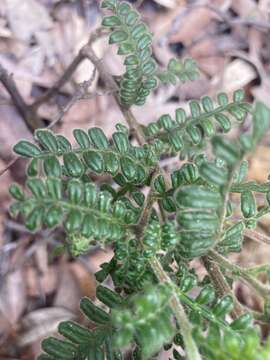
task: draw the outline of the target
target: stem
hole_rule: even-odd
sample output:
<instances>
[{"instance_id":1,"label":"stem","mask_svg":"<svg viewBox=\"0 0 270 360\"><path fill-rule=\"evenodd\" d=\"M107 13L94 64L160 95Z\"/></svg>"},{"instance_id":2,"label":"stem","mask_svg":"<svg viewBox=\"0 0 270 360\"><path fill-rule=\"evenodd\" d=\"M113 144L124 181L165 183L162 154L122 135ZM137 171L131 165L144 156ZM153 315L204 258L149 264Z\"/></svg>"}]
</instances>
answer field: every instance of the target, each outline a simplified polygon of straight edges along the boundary
<instances>
[{"instance_id":1,"label":"stem","mask_svg":"<svg viewBox=\"0 0 270 360\"><path fill-rule=\"evenodd\" d=\"M247 229L244 230L244 235L252 240L254 240L258 242L262 242L268 245L270 245L270 237L269 237L266 235L253 230Z\"/></svg>"},{"instance_id":2,"label":"stem","mask_svg":"<svg viewBox=\"0 0 270 360\"><path fill-rule=\"evenodd\" d=\"M189 322L183 307L179 299L178 290L166 272L163 268L160 262L156 257L152 257L149 261L151 267L155 275L160 283L167 283L172 290L172 296L170 300L170 306L173 311L182 333L185 345L185 349L189 360L201 360L196 344L192 336L192 328ZM148 222L152 207L155 201L155 198L153 194L153 189L151 188L146 200L144 209L142 213L141 217L136 227L137 238L141 241L143 235L143 231ZM155 177L155 174L159 171L158 167L152 175L152 181Z\"/></svg>"},{"instance_id":3,"label":"stem","mask_svg":"<svg viewBox=\"0 0 270 360\"><path fill-rule=\"evenodd\" d=\"M234 308L232 312L233 319L234 318L236 318L243 314L244 312L243 308L234 295L229 285L221 271L218 265L214 262L208 257L203 255L202 260L204 265L206 269L217 292L217 294L220 298L226 295L230 295L233 299L234 303Z\"/></svg>"},{"instance_id":4,"label":"stem","mask_svg":"<svg viewBox=\"0 0 270 360\"><path fill-rule=\"evenodd\" d=\"M254 288L262 297L266 299L269 298L270 294L270 287L266 285L263 284L252 276L247 269L245 269L237 265L233 264L227 259L213 250L209 250L209 256L216 262L221 266L223 267L232 273L232 275L236 276L238 278L243 279L246 283Z\"/></svg>"},{"instance_id":5,"label":"stem","mask_svg":"<svg viewBox=\"0 0 270 360\"><path fill-rule=\"evenodd\" d=\"M187 117L185 122L181 124L177 124L173 127L165 130L161 130L155 134L153 135L147 136L147 139L149 142L158 138L160 138L169 133L173 133L176 131L181 131L183 134L186 130L187 126L194 126L199 125L201 121L210 117L214 117L215 115L216 114L221 113L228 110L228 106L231 106L229 105L223 105L225 106L220 106L216 108L212 111L211 112L203 113L199 116L195 118L194 119L191 115Z\"/></svg>"},{"instance_id":6,"label":"stem","mask_svg":"<svg viewBox=\"0 0 270 360\"><path fill-rule=\"evenodd\" d=\"M241 315L244 311L241 305L238 301L231 289L228 283L220 269L219 265L215 263L207 256L203 256L202 261L210 277L219 297L223 297L225 295L229 295L233 298L234 304L234 308L232 312L232 317L236 318ZM228 181L226 185L222 191L223 200L223 204L219 212L220 223L216 240L216 244L220 241L222 234L224 223L226 218L227 206L229 199L230 191L233 183L233 179L235 171L241 163L243 157L234 164L234 166L230 169L230 173Z\"/></svg>"},{"instance_id":7,"label":"stem","mask_svg":"<svg viewBox=\"0 0 270 360\"><path fill-rule=\"evenodd\" d=\"M246 271L251 274L254 275L256 275L260 273L269 271L270 269L270 263L265 263L267 264L263 264L250 267L246 268Z\"/></svg>"},{"instance_id":8,"label":"stem","mask_svg":"<svg viewBox=\"0 0 270 360\"><path fill-rule=\"evenodd\" d=\"M126 121L131 131L134 131L135 136L139 144L142 145L146 142L145 137L141 128L139 124L130 109L122 106L119 100L117 92L118 88L117 84L112 75L108 73L106 68L102 60L98 58L90 45L89 44L84 47L82 52L95 66L99 72L100 76L107 86L107 87L111 89L116 90L113 95L116 102Z\"/></svg>"},{"instance_id":9,"label":"stem","mask_svg":"<svg viewBox=\"0 0 270 360\"><path fill-rule=\"evenodd\" d=\"M244 157L244 153L239 160L230 168L229 178L228 181L222 191L223 201L223 205L220 210L219 212L220 222L219 230L217 238L217 242L219 242L222 234L224 224L226 217L227 207L229 199L230 192L233 185L233 181L235 172L239 167Z\"/></svg>"},{"instance_id":10,"label":"stem","mask_svg":"<svg viewBox=\"0 0 270 360\"><path fill-rule=\"evenodd\" d=\"M149 261L152 268L156 276L161 283L167 283L173 289L173 293L170 302L170 306L174 313L178 323L179 323L182 335L184 340L186 353L189 360L201 360L201 357L199 353L195 342L192 336L192 329L189 322L183 307L177 295L176 291L175 286L168 275L164 270L159 261L154 257L149 260Z\"/></svg>"},{"instance_id":11,"label":"stem","mask_svg":"<svg viewBox=\"0 0 270 360\"><path fill-rule=\"evenodd\" d=\"M180 326L186 348L188 360L201 360L201 358L195 342L192 337L192 330L183 307L178 298L177 292L175 290L175 286L156 257L152 257L149 261L153 271L159 281L169 283L173 290L173 294L170 301L170 305ZM89 45L84 48L84 54L96 67L102 79L109 88L118 90L118 87L112 75L108 73L106 68L102 61L96 55L90 45ZM135 135L138 142L141 146L147 142L140 125L129 108L123 107L119 100L117 92L114 97L125 119L131 130L134 130ZM151 189L147 197L143 213L136 227L137 229L137 236L140 241L145 226L147 225L151 210L155 200ZM152 175L152 180L157 173L162 171L158 165Z\"/></svg>"}]
</instances>

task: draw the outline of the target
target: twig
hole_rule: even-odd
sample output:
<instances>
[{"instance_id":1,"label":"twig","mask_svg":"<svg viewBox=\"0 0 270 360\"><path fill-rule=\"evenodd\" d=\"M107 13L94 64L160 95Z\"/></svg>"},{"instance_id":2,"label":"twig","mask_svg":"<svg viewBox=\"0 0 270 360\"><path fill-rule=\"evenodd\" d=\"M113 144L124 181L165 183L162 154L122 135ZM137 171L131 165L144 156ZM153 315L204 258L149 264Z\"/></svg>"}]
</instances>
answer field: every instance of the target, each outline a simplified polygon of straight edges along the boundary
<instances>
[{"instance_id":1,"label":"twig","mask_svg":"<svg viewBox=\"0 0 270 360\"><path fill-rule=\"evenodd\" d=\"M77 55L58 80L47 92L31 104L27 104L21 95L12 77L0 63L0 81L9 93L16 108L22 117L26 124L29 129L33 132L39 128L44 127L44 123L38 114L38 109L40 105L47 101L58 92L63 85L65 85L79 65L86 57L84 51L84 45ZM107 33L107 29L99 28L91 34L88 42L86 46L90 45L100 37ZM70 104L65 107L57 116L52 122L50 126L51 127L60 120L64 113L75 103L77 95L78 94L74 95L74 100L70 99Z\"/></svg>"},{"instance_id":2,"label":"twig","mask_svg":"<svg viewBox=\"0 0 270 360\"><path fill-rule=\"evenodd\" d=\"M270 29L270 23L266 21L253 19L249 18L241 18L239 17L233 18L228 15L224 12L216 7L212 5L206 3L204 4L197 4L191 5L186 9L190 9L190 10L198 8L205 8L215 13L225 22L231 27L239 25L246 26L251 26L255 27L260 30L265 31L269 31Z\"/></svg>"},{"instance_id":3,"label":"twig","mask_svg":"<svg viewBox=\"0 0 270 360\"><path fill-rule=\"evenodd\" d=\"M77 101L81 100L87 93L89 88L94 80L96 72L96 68L94 68L93 72L89 80L83 82L79 84L78 85L76 91L68 102L59 112L56 116L54 120L52 121L48 127L49 128L51 128L55 126L63 117Z\"/></svg>"},{"instance_id":4,"label":"twig","mask_svg":"<svg viewBox=\"0 0 270 360\"><path fill-rule=\"evenodd\" d=\"M51 128L55 126L63 117L78 100L82 99L87 95L89 99L89 94L87 94L88 88L90 87L95 77L96 72L95 68L89 80L83 82L83 83L79 84L77 89L74 94L66 105L59 112L55 117L53 121L51 122L47 128ZM20 157L16 157L8 163L4 168L0 170L0 176L2 176L19 158ZM91 94L93 97L98 95L100 94Z\"/></svg>"},{"instance_id":5,"label":"twig","mask_svg":"<svg viewBox=\"0 0 270 360\"><path fill-rule=\"evenodd\" d=\"M1 176L8 170L9 170L10 167L14 165L19 158L20 157L16 157L10 161L5 167L0 170L0 176Z\"/></svg>"},{"instance_id":6,"label":"twig","mask_svg":"<svg viewBox=\"0 0 270 360\"><path fill-rule=\"evenodd\" d=\"M24 120L27 126L32 133L36 129L44 126L44 124L40 117L38 116L37 112L28 105L26 103L22 97L13 78L11 74L8 74L7 70L0 64L0 80L7 91L11 97L14 104L16 108Z\"/></svg>"},{"instance_id":7,"label":"twig","mask_svg":"<svg viewBox=\"0 0 270 360\"><path fill-rule=\"evenodd\" d=\"M42 103L49 100L70 78L82 60L86 58L83 48L87 47L100 37L106 33L106 30L100 28L91 34L87 45L83 46L79 53L72 62L58 81L47 92L31 105L27 105L19 92L15 83L11 75L10 76L0 63L0 80L8 91L16 107L27 124L29 125L32 132L40 127L44 127L44 123L41 123L41 119L37 118L37 109ZM51 128L55 126L78 100L89 98L91 97L104 95L99 93L89 94L87 92L93 80L92 78L78 85L78 88L67 104L62 108L49 125L48 128ZM11 166L15 164L19 157L16 157L8 163L5 167L0 170L0 176L2 176ZM93 72L93 76L95 75L96 67Z\"/></svg>"},{"instance_id":8,"label":"twig","mask_svg":"<svg viewBox=\"0 0 270 360\"><path fill-rule=\"evenodd\" d=\"M62 75L52 87L43 95L38 98L31 106L33 109L37 109L43 103L48 101L52 97L57 94L62 87L68 82L77 68L80 64L86 57L84 51L84 47L93 44L97 39L101 37L107 33L107 30L103 28L97 28L90 36L87 45L83 46L70 64L66 69Z\"/></svg>"},{"instance_id":9,"label":"twig","mask_svg":"<svg viewBox=\"0 0 270 360\"><path fill-rule=\"evenodd\" d=\"M146 142L144 135L141 128L130 109L124 107L120 104L118 96L117 97L118 88L117 84L114 79L112 75L108 73L106 67L101 59L98 58L92 48L88 43L82 50L86 57L94 64L107 87L115 91L114 96L115 100L118 104L119 108L123 115L131 130L134 130L134 133L139 144L142 145Z\"/></svg>"},{"instance_id":10,"label":"twig","mask_svg":"<svg viewBox=\"0 0 270 360\"><path fill-rule=\"evenodd\" d=\"M37 109L40 105L48 101L52 97L58 93L61 88L65 85L84 58L81 52L78 53L78 54L64 72L63 74L54 85L50 88L48 90L45 94L39 97L31 106L33 109Z\"/></svg>"}]
</instances>

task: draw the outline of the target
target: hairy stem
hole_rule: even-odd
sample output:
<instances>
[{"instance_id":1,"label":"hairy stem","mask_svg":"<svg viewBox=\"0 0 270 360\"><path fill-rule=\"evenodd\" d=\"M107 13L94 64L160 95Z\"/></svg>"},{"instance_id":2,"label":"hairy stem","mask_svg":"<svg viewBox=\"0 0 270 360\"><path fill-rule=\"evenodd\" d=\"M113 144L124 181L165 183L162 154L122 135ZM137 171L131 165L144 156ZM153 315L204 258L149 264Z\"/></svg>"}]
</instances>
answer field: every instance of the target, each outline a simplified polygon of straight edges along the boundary
<instances>
[{"instance_id":1,"label":"hairy stem","mask_svg":"<svg viewBox=\"0 0 270 360\"><path fill-rule=\"evenodd\" d=\"M171 287L173 291L172 296L170 300L170 306L174 313L177 321L180 327L180 330L183 336L184 341L185 345L185 349L187 356L188 360L202 360L198 350L195 342L192 336L192 329L189 322L183 307L178 297L174 284L169 277L158 260L154 257L149 261L152 268L154 272L160 283L167 283Z\"/></svg>"},{"instance_id":2,"label":"hairy stem","mask_svg":"<svg viewBox=\"0 0 270 360\"><path fill-rule=\"evenodd\" d=\"M244 282L254 288L262 297L266 299L269 298L270 294L270 287L266 285L263 284L252 276L247 269L245 269L237 265L233 264L227 259L213 250L209 250L209 255L214 261L227 270L233 275L240 279L244 280Z\"/></svg>"},{"instance_id":3,"label":"hairy stem","mask_svg":"<svg viewBox=\"0 0 270 360\"><path fill-rule=\"evenodd\" d=\"M233 299L234 303L234 308L232 312L233 319L234 318L236 318L243 314L244 312L243 308L234 295L229 285L221 271L218 265L218 264L213 261L207 256L203 256L202 261L206 269L217 292L217 294L220 298L226 295L231 295Z\"/></svg>"},{"instance_id":4,"label":"hairy stem","mask_svg":"<svg viewBox=\"0 0 270 360\"><path fill-rule=\"evenodd\" d=\"M251 274L254 275L256 275L263 272L268 272L270 269L270 263L265 263L267 264L263 264L250 267L246 268L246 271Z\"/></svg>"},{"instance_id":5,"label":"hairy stem","mask_svg":"<svg viewBox=\"0 0 270 360\"><path fill-rule=\"evenodd\" d=\"M222 273L218 264L213 262L208 256L203 256L202 261L210 277L219 297L223 297L225 295L231 295L233 299L234 303L234 308L231 315L235 318L239 316L244 312L241 305L236 298L231 289L228 283ZM227 183L222 192L223 199L223 203L221 208L219 212L220 223L216 243L220 241L222 235L224 224L226 217L227 207L229 199L230 194L230 190L232 186L234 174L236 170L241 164L242 158L230 169L230 175Z\"/></svg>"},{"instance_id":6,"label":"hairy stem","mask_svg":"<svg viewBox=\"0 0 270 360\"><path fill-rule=\"evenodd\" d=\"M270 245L270 237L269 237L266 235L256 231L248 229L245 229L244 231L244 235L249 238L253 240L258 242L262 242L268 245Z\"/></svg>"}]
</instances>

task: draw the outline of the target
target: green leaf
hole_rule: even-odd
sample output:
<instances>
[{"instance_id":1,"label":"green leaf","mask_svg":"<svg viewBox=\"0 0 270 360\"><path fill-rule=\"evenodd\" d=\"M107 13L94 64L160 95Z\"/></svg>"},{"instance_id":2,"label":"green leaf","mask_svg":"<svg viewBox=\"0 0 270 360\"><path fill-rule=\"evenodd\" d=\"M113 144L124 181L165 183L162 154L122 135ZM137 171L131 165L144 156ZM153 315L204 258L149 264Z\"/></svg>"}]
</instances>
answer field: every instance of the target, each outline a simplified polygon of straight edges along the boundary
<instances>
[{"instance_id":1,"label":"green leaf","mask_svg":"<svg viewBox=\"0 0 270 360\"><path fill-rule=\"evenodd\" d=\"M101 3L101 8L106 8L111 10L115 10L115 7L117 3L117 0L103 0Z\"/></svg>"},{"instance_id":2,"label":"green leaf","mask_svg":"<svg viewBox=\"0 0 270 360\"><path fill-rule=\"evenodd\" d=\"M124 154L128 152L129 150L129 143L128 139L127 134L126 134L122 132L115 132L113 135L113 139L116 147L119 152Z\"/></svg>"},{"instance_id":3,"label":"green leaf","mask_svg":"<svg viewBox=\"0 0 270 360\"><path fill-rule=\"evenodd\" d=\"M142 50L149 46L151 44L152 40L151 36L147 34L146 34L142 36L138 39L138 41L137 46L139 50Z\"/></svg>"},{"instance_id":4,"label":"green leaf","mask_svg":"<svg viewBox=\"0 0 270 360\"><path fill-rule=\"evenodd\" d=\"M129 54L134 51L134 46L132 42L126 41L127 42L122 42L121 45L120 45L117 53L120 55L124 55Z\"/></svg>"},{"instance_id":5,"label":"green leaf","mask_svg":"<svg viewBox=\"0 0 270 360\"><path fill-rule=\"evenodd\" d=\"M61 135L57 135L56 137L57 139L58 145L61 150L61 151L66 152L70 151L72 148L72 147L69 141L65 137Z\"/></svg>"},{"instance_id":6,"label":"green leaf","mask_svg":"<svg viewBox=\"0 0 270 360\"><path fill-rule=\"evenodd\" d=\"M233 321L230 325L230 327L234 330L243 330L251 326L252 322L253 319L251 314L249 313L245 313Z\"/></svg>"},{"instance_id":7,"label":"green leaf","mask_svg":"<svg viewBox=\"0 0 270 360\"><path fill-rule=\"evenodd\" d=\"M39 199L43 199L46 198L47 193L46 192L46 188L42 180L38 178L34 178L32 179L28 179L26 182L26 184L29 189L35 197Z\"/></svg>"},{"instance_id":8,"label":"green leaf","mask_svg":"<svg viewBox=\"0 0 270 360\"><path fill-rule=\"evenodd\" d=\"M192 59L186 59L182 62L178 61L174 58L169 61L169 62L167 66L167 70L159 73L158 76L162 82L166 83L164 84L170 83L174 85L176 84L175 77L177 77L180 81L184 83L187 81L193 81L197 79L199 75L199 74L196 62Z\"/></svg>"},{"instance_id":9,"label":"green leaf","mask_svg":"<svg viewBox=\"0 0 270 360\"><path fill-rule=\"evenodd\" d=\"M110 36L109 39L109 44L120 43L128 39L128 35L125 31L119 30L114 31Z\"/></svg>"},{"instance_id":10,"label":"green leaf","mask_svg":"<svg viewBox=\"0 0 270 360\"><path fill-rule=\"evenodd\" d=\"M224 132L228 132L231 128L231 122L228 116L225 115L221 113L218 113L214 115L216 121L217 121Z\"/></svg>"},{"instance_id":11,"label":"green leaf","mask_svg":"<svg viewBox=\"0 0 270 360\"><path fill-rule=\"evenodd\" d=\"M81 230L82 218L82 214L77 210L71 210L68 214L66 220L64 221L64 225L65 229L68 233L79 232L80 228Z\"/></svg>"},{"instance_id":12,"label":"green leaf","mask_svg":"<svg viewBox=\"0 0 270 360\"><path fill-rule=\"evenodd\" d=\"M130 342L131 342L134 335L141 349L143 358L148 359L161 349L164 344L171 341L175 332L171 317L171 312L167 306L170 293L166 287L160 284L156 286L148 287L143 294L139 294L131 299L129 303L130 310L126 308L112 310L112 316L113 322L117 330L115 334L115 342L117 346L122 347L126 346Z\"/></svg>"},{"instance_id":13,"label":"green leaf","mask_svg":"<svg viewBox=\"0 0 270 360\"><path fill-rule=\"evenodd\" d=\"M90 208L94 206L97 200L98 196L97 190L95 185L91 183L86 183L84 187L84 205Z\"/></svg>"},{"instance_id":14,"label":"green leaf","mask_svg":"<svg viewBox=\"0 0 270 360\"><path fill-rule=\"evenodd\" d=\"M95 151L90 150L86 152L83 155L84 160L88 168L89 168L93 171L99 174L100 172L101 174L104 170L104 163L103 158L101 154Z\"/></svg>"},{"instance_id":15,"label":"green leaf","mask_svg":"<svg viewBox=\"0 0 270 360\"><path fill-rule=\"evenodd\" d=\"M78 157L75 153L69 152L71 153L65 153L63 156L63 160L65 168L69 176L77 178L81 177L84 173L84 167L82 163Z\"/></svg>"},{"instance_id":16,"label":"green leaf","mask_svg":"<svg viewBox=\"0 0 270 360\"><path fill-rule=\"evenodd\" d=\"M33 158L29 163L27 167L27 171L26 172L28 177L36 177L38 175L39 169L38 165L39 163L38 158Z\"/></svg>"},{"instance_id":17,"label":"green leaf","mask_svg":"<svg viewBox=\"0 0 270 360\"><path fill-rule=\"evenodd\" d=\"M215 232L218 228L219 223L219 219L216 213L215 212L197 211L180 211L177 215L177 220L180 226L187 230L202 230L211 232Z\"/></svg>"},{"instance_id":18,"label":"green leaf","mask_svg":"<svg viewBox=\"0 0 270 360\"><path fill-rule=\"evenodd\" d=\"M83 186L81 182L77 180L73 179L70 181L69 182L67 188L67 192L68 198L70 201L72 203L76 205L76 204L80 204L81 201L83 196Z\"/></svg>"},{"instance_id":19,"label":"green leaf","mask_svg":"<svg viewBox=\"0 0 270 360\"><path fill-rule=\"evenodd\" d=\"M120 2L118 2L117 7L117 13L121 15L127 15L130 11L132 9L130 4L128 2L124 1Z\"/></svg>"},{"instance_id":20,"label":"green leaf","mask_svg":"<svg viewBox=\"0 0 270 360\"><path fill-rule=\"evenodd\" d=\"M62 173L62 169L57 157L53 156L49 156L44 159L43 164L44 173L49 177L61 177Z\"/></svg>"},{"instance_id":21,"label":"green leaf","mask_svg":"<svg viewBox=\"0 0 270 360\"><path fill-rule=\"evenodd\" d=\"M234 251L236 252L241 250L242 240L243 242L243 236L244 224L240 221L238 222L237 222L226 230L222 238L221 242L219 242L218 246L218 250L222 253L232 252Z\"/></svg>"},{"instance_id":22,"label":"green leaf","mask_svg":"<svg viewBox=\"0 0 270 360\"><path fill-rule=\"evenodd\" d=\"M233 309L233 298L229 295L227 295L225 296L219 300L213 309L213 313L217 316L219 317L223 317Z\"/></svg>"},{"instance_id":23,"label":"green leaf","mask_svg":"<svg viewBox=\"0 0 270 360\"><path fill-rule=\"evenodd\" d=\"M182 257L191 258L202 256L205 255L208 251L210 247L212 247L215 242L215 237L212 232L204 231L192 231L181 231L179 234L179 245Z\"/></svg>"},{"instance_id":24,"label":"green leaf","mask_svg":"<svg viewBox=\"0 0 270 360\"><path fill-rule=\"evenodd\" d=\"M34 231L39 230L42 224L44 212L44 208L40 207L37 207L33 209L33 210L27 217L25 224L26 228L30 230L30 231Z\"/></svg>"},{"instance_id":25,"label":"green leaf","mask_svg":"<svg viewBox=\"0 0 270 360\"><path fill-rule=\"evenodd\" d=\"M196 145L198 145L200 142L202 138L202 135L200 131L197 127L192 125L188 125L186 128L186 131L190 138L192 142Z\"/></svg>"},{"instance_id":26,"label":"green leaf","mask_svg":"<svg viewBox=\"0 0 270 360\"><path fill-rule=\"evenodd\" d=\"M106 287L99 285L96 290L96 295L98 299L110 308L116 308L120 306L122 304L123 300L120 295L117 294L117 293Z\"/></svg>"},{"instance_id":27,"label":"green leaf","mask_svg":"<svg viewBox=\"0 0 270 360\"><path fill-rule=\"evenodd\" d=\"M100 149L104 149L104 150L109 148L109 143L103 131L99 128L92 128L87 131L92 142L95 146L96 148Z\"/></svg>"},{"instance_id":28,"label":"green leaf","mask_svg":"<svg viewBox=\"0 0 270 360\"><path fill-rule=\"evenodd\" d=\"M241 194L241 210L245 218L250 218L255 216L257 211L256 202L256 201L252 192L250 191L243 191Z\"/></svg>"},{"instance_id":29,"label":"green leaf","mask_svg":"<svg viewBox=\"0 0 270 360\"><path fill-rule=\"evenodd\" d=\"M50 337L42 341L42 349L50 355L57 358L63 359L72 360L75 358L76 352L76 346L73 344L69 342Z\"/></svg>"},{"instance_id":30,"label":"green leaf","mask_svg":"<svg viewBox=\"0 0 270 360\"><path fill-rule=\"evenodd\" d=\"M41 152L39 148L35 145L25 140L21 140L13 147L13 151L17 154L22 156L30 158L39 156Z\"/></svg>"},{"instance_id":31,"label":"green leaf","mask_svg":"<svg viewBox=\"0 0 270 360\"><path fill-rule=\"evenodd\" d=\"M103 159L105 166L105 168L106 172L107 172L114 176L117 174L120 169L120 165L118 157L112 152L108 153L104 153L103 155Z\"/></svg>"},{"instance_id":32,"label":"green leaf","mask_svg":"<svg viewBox=\"0 0 270 360\"><path fill-rule=\"evenodd\" d=\"M60 200L62 197L62 184L61 179L57 178L48 178L47 181L47 189L49 197L53 198L51 199Z\"/></svg>"},{"instance_id":33,"label":"green leaf","mask_svg":"<svg viewBox=\"0 0 270 360\"><path fill-rule=\"evenodd\" d=\"M261 139L266 133L269 129L270 123L270 109L265 105L261 102L257 102L255 106L255 108L253 116L253 139L255 143L261 140Z\"/></svg>"},{"instance_id":34,"label":"green leaf","mask_svg":"<svg viewBox=\"0 0 270 360\"><path fill-rule=\"evenodd\" d=\"M82 149L88 149L90 146L90 140L87 134L84 130L78 129L74 129L73 132L73 134L77 142Z\"/></svg>"},{"instance_id":35,"label":"green leaf","mask_svg":"<svg viewBox=\"0 0 270 360\"><path fill-rule=\"evenodd\" d=\"M104 16L101 25L107 27L112 27L121 25L121 19L120 21L119 17L115 16Z\"/></svg>"},{"instance_id":36,"label":"green leaf","mask_svg":"<svg viewBox=\"0 0 270 360\"><path fill-rule=\"evenodd\" d=\"M16 184L12 184L9 188L9 192L11 196L15 199L20 201L24 200L25 197L23 191L20 186Z\"/></svg>"},{"instance_id":37,"label":"green leaf","mask_svg":"<svg viewBox=\"0 0 270 360\"><path fill-rule=\"evenodd\" d=\"M59 324L58 329L59 333L72 342L76 344L81 344L89 342L94 339L93 333L92 333L86 328L81 326L75 322L71 321L64 321Z\"/></svg>"},{"instance_id":38,"label":"green leaf","mask_svg":"<svg viewBox=\"0 0 270 360\"><path fill-rule=\"evenodd\" d=\"M35 136L44 149L54 153L57 153L58 149L58 145L57 140L54 134L49 130L40 129L35 131Z\"/></svg>"},{"instance_id":39,"label":"green leaf","mask_svg":"<svg viewBox=\"0 0 270 360\"><path fill-rule=\"evenodd\" d=\"M199 170L200 171L200 175L210 184L217 186L223 186L227 183L228 179L228 171L227 169L223 167L224 168L219 167L212 163L203 162Z\"/></svg>"},{"instance_id":40,"label":"green leaf","mask_svg":"<svg viewBox=\"0 0 270 360\"><path fill-rule=\"evenodd\" d=\"M212 285L205 285L207 286L203 287L199 294L196 298L196 303L199 304L203 305L208 304L213 302L215 298L215 291Z\"/></svg>"},{"instance_id":41,"label":"green leaf","mask_svg":"<svg viewBox=\"0 0 270 360\"><path fill-rule=\"evenodd\" d=\"M127 56L125 59L124 64L127 65L138 65L139 63L139 58L135 55L134 54Z\"/></svg>"},{"instance_id":42,"label":"green leaf","mask_svg":"<svg viewBox=\"0 0 270 360\"><path fill-rule=\"evenodd\" d=\"M85 297L81 299L80 306L81 311L92 321L101 324L105 324L109 322L110 320L110 316L104 311L100 308L93 304L91 300Z\"/></svg>"},{"instance_id":43,"label":"green leaf","mask_svg":"<svg viewBox=\"0 0 270 360\"><path fill-rule=\"evenodd\" d=\"M212 140L213 151L215 155L219 158L223 160L229 165L233 166L241 157L241 152L237 144L232 142L227 139L225 139L220 136L215 136Z\"/></svg>"},{"instance_id":44,"label":"green leaf","mask_svg":"<svg viewBox=\"0 0 270 360\"><path fill-rule=\"evenodd\" d=\"M154 184L154 188L158 193L163 194L166 192L166 186L164 177L161 175L160 175L155 179Z\"/></svg>"},{"instance_id":45,"label":"green leaf","mask_svg":"<svg viewBox=\"0 0 270 360\"><path fill-rule=\"evenodd\" d=\"M189 185L181 187L176 193L175 196L176 203L181 207L200 209L218 209L222 203L222 199L220 193L211 190L203 186Z\"/></svg>"},{"instance_id":46,"label":"green leaf","mask_svg":"<svg viewBox=\"0 0 270 360\"><path fill-rule=\"evenodd\" d=\"M56 206L51 206L47 211L45 217L45 224L50 228L52 228L58 225L62 222L63 216L63 212L61 208Z\"/></svg>"},{"instance_id":47,"label":"green leaf","mask_svg":"<svg viewBox=\"0 0 270 360\"><path fill-rule=\"evenodd\" d=\"M199 174L197 166L191 163L187 163L183 165L180 171L181 175L181 177L186 183L190 184L196 182L199 176Z\"/></svg>"},{"instance_id":48,"label":"green leaf","mask_svg":"<svg viewBox=\"0 0 270 360\"><path fill-rule=\"evenodd\" d=\"M131 159L124 157L120 159L121 169L123 174L127 180L128 181L132 181L136 179L137 174L137 170L133 163Z\"/></svg>"}]
</instances>

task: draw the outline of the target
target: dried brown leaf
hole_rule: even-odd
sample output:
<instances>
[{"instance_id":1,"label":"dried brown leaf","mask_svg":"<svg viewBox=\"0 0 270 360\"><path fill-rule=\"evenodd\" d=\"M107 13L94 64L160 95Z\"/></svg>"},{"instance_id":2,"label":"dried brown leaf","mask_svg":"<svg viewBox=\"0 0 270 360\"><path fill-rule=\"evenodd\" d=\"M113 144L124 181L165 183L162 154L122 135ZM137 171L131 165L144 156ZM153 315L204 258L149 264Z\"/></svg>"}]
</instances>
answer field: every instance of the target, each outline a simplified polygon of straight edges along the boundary
<instances>
[{"instance_id":1,"label":"dried brown leaf","mask_svg":"<svg viewBox=\"0 0 270 360\"><path fill-rule=\"evenodd\" d=\"M2 281L2 285L0 289L0 314L12 325L16 325L25 308L27 303L24 276L22 269L19 269L6 275Z\"/></svg>"},{"instance_id":2,"label":"dried brown leaf","mask_svg":"<svg viewBox=\"0 0 270 360\"><path fill-rule=\"evenodd\" d=\"M60 307L51 307L32 311L25 316L22 321L22 324L25 329L19 337L18 340L18 346L25 346L31 344L48 336L51 335L57 331L58 324L62 321L73 319L75 317L73 313L67 309Z\"/></svg>"}]
</instances>

